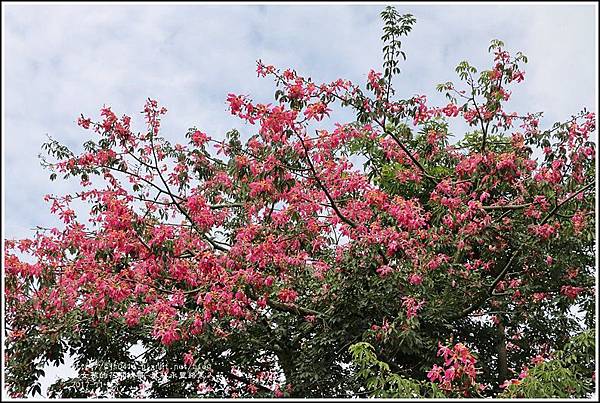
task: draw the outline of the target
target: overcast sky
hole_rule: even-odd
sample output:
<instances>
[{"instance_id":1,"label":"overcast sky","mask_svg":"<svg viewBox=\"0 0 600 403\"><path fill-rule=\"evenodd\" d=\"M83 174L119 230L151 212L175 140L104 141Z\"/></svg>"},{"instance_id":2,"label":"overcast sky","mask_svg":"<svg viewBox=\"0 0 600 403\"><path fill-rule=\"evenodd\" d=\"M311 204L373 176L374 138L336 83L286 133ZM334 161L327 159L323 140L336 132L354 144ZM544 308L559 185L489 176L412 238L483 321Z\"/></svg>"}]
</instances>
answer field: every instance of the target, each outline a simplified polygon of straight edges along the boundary
<instances>
[{"instance_id":1,"label":"overcast sky","mask_svg":"<svg viewBox=\"0 0 600 403\"><path fill-rule=\"evenodd\" d=\"M142 123L140 114L146 97L154 97L170 110L163 124L167 138L181 142L187 128L196 125L217 138L233 127L249 130L227 113L225 99L228 92L251 94L257 99L270 101L273 93L272 81L256 78L255 63L257 59L283 68L290 67L319 81L343 78L363 83L370 68L381 69L381 23L379 13L384 5L251 5L239 6L189 4L181 5L26 5L3 5L4 74L4 103L3 158L5 178L4 226L7 237L25 236L34 225L53 223L42 195L63 192L76 188L77 180L66 183L50 182L37 157L46 133L79 151L88 134L75 125L79 113L96 116L101 105L111 105L118 114L127 113ZM399 12L415 14L418 22L404 44L408 59L396 84L400 95L426 94L436 97L435 84L455 79L454 67L463 59L483 68L489 67L488 45L491 38L503 39L510 51L522 51L531 59L526 68L526 80L514 92L513 108L520 112L546 111L546 124L567 118L585 106L596 111L596 12L594 5L449 5L397 4Z\"/></svg>"},{"instance_id":2,"label":"overcast sky","mask_svg":"<svg viewBox=\"0 0 600 403\"><path fill-rule=\"evenodd\" d=\"M90 133L82 130L75 123L79 114L97 116L100 106L110 105L117 114L131 114L141 128L141 112L146 97L155 98L170 110L163 123L163 134L169 139L182 142L187 128L197 126L216 138L232 128L251 130L227 113L225 101L228 92L250 94L257 100L270 101L274 92L272 81L256 78L256 59L284 68L291 67L319 82L343 78L364 84L370 68L381 70L381 21L378 15L384 5L243 5L87 5L24 5L3 3L3 107L2 156L4 180L3 235L8 238L30 236L33 226L56 224L42 198L46 193L63 193L77 189L78 182L50 182L37 157L47 133L77 151ZM512 109L521 112L546 111L542 124L549 126L555 121L567 119L585 107L596 112L597 69L596 5L588 4L529 4L455 5L449 4L397 4L400 13L411 13L418 19L412 33L403 42L408 59L395 86L402 97L425 93L436 100L435 84L451 80L458 81L453 70L462 59L482 68L491 66L487 48L491 39L502 39L511 52L522 51L529 57L525 81L514 89Z\"/></svg>"}]
</instances>

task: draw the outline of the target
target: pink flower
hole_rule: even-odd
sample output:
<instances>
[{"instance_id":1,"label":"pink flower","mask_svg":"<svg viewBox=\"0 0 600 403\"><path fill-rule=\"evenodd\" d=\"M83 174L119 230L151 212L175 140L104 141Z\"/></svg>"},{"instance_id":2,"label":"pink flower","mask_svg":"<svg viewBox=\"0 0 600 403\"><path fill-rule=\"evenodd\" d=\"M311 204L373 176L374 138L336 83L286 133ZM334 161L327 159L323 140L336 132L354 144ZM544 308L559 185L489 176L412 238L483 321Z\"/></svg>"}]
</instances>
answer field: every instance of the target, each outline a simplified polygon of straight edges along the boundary
<instances>
[{"instance_id":1,"label":"pink flower","mask_svg":"<svg viewBox=\"0 0 600 403\"><path fill-rule=\"evenodd\" d=\"M265 286L270 287L272 286L274 281L274 277L272 276L268 276L265 280L264 282Z\"/></svg>"},{"instance_id":2,"label":"pink flower","mask_svg":"<svg viewBox=\"0 0 600 403\"><path fill-rule=\"evenodd\" d=\"M419 285L422 283L423 279L419 274L414 273L410 275L408 280L411 285Z\"/></svg>"},{"instance_id":3,"label":"pink flower","mask_svg":"<svg viewBox=\"0 0 600 403\"><path fill-rule=\"evenodd\" d=\"M85 129L89 129L91 122L92 121L88 118L84 118L82 115L78 120L77 124Z\"/></svg>"},{"instance_id":4,"label":"pink flower","mask_svg":"<svg viewBox=\"0 0 600 403\"><path fill-rule=\"evenodd\" d=\"M406 309L407 320L417 316L418 311L420 310L423 305L425 301L417 302L414 298L410 297L403 297L402 300L403 300L402 304Z\"/></svg>"},{"instance_id":5,"label":"pink flower","mask_svg":"<svg viewBox=\"0 0 600 403\"><path fill-rule=\"evenodd\" d=\"M227 101L229 103L231 112L234 116L235 115L239 114L243 106L244 106L245 100L242 96L237 96L234 94L228 94Z\"/></svg>"},{"instance_id":6,"label":"pink flower","mask_svg":"<svg viewBox=\"0 0 600 403\"><path fill-rule=\"evenodd\" d=\"M261 308L265 308L267 304L267 301L265 297L261 297L257 302L257 305Z\"/></svg>"},{"instance_id":7,"label":"pink flower","mask_svg":"<svg viewBox=\"0 0 600 403\"><path fill-rule=\"evenodd\" d=\"M191 136L193 144L197 146L201 146L209 140L209 137L204 133L198 130L196 130Z\"/></svg>"},{"instance_id":8,"label":"pink flower","mask_svg":"<svg viewBox=\"0 0 600 403\"><path fill-rule=\"evenodd\" d=\"M294 84L289 85L289 89L288 94L289 98L302 100L303 99L307 96L307 92L303 85L303 81L302 78L297 78Z\"/></svg>"},{"instance_id":9,"label":"pink flower","mask_svg":"<svg viewBox=\"0 0 600 403\"><path fill-rule=\"evenodd\" d=\"M458 115L459 111L456 105L449 103L447 106L442 109L442 111L446 116L451 117L455 117Z\"/></svg>"},{"instance_id":10,"label":"pink flower","mask_svg":"<svg viewBox=\"0 0 600 403\"><path fill-rule=\"evenodd\" d=\"M427 376L430 380L432 382L436 381L437 380L441 380L441 373L443 370L443 368L438 366L439 365L434 364L432 368L428 373Z\"/></svg>"},{"instance_id":11,"label":"pink flower","mask_svg":"<svg viewBox=\"0 0 600 403\"><path fill-rule=\"evenodd\" d=\"M444 360L444 367L434 365L427 375L431 382L440 381L440 387L445 390L451 390L456 387L462 387L474 384L477 372L475 366L476 362L475 358L470 352L464 344L458 343L451 348L438 343L438 351L437 356L442 356ZM456 385L452 384L455 380L459 380L462 384ZM463 382L463 375L467 376L467 383Z\"/></svg>"},{"instance_id":12,"label":"pink flower","mask_svg":"<svg viewBox=\"0 0 600 403\"><path fill-rule=\"evenodd\" d=\"M535 357L531 359L532 364L537 365L538 365L544 362L545 360L545 358L541 355L536 355Z\"/></svg>"},{"instance_id":13,"label":"pink flower","mask_svg":"<svg viewBox=\"0 0 600 403\"><path fill-rule=\"evenodd\" d=\"M383 93L383 89L381 85L380 86L380 82L382 75L382 73L378 72L373 71L375 70L370 70L369 74L368 75L368 81L375 94L379 96Z\"/></svg>"},{"instance_id":14,"label":"pink flower","mask_svg":"<svg viewBox=\"0 0 600 403\"><path fill-rule=\"evenodd\" d=\"M512 379L510 380L506 380L502 385L501 383L500 388L504 389L512 385L517 385L521 383L521 381L517 379Z\"/></svg>"},{"instance_id":15,"label":"pink flower","mask_svg":"<svg viewBox=\"0 0 600 403\"><path fill-rule=\"evenodd\" d=\"M528 369L529 368L525 367L524 368L519 375L519 379L525 379L523 378L527 377L528 373Z\"/></svg>"},{"instance_id":16,"label":"pink flower","mask_svg":"<svg viewBox=\"0 0 600 403\"><path fill-rule=\"evenodd\" d=\"M525 73L517 70L513 72L511 79L512 80L516 81L518 83L522 81L523 81Z\"/></svg>"},{"instance_id":17,"label":"pink flower","mask_svg":"<svg viewBox=\"0 0 600 403\"><path fill-rule=\"evenodd\" d=\"M281 391L279 386L277 385L274 390L274 396L277 398L282 398L284 395L285 394Z\"/></svg>"},{"instance_id":18,"label":"pink flower","mask_svg":"<svg viewBox=\"0 0 600 403\"><path fill-rule=\"evenodd\" d=\"M488 71L488 78L491 80L496 80L500 78L502 74L502 72L496 69L492 69L494 70Z\"/></svg>"},{"instance_id":19,"label":"pink flower","mask_svg":"<svg viewBox=\"0 0 600 403\"><path fill-rule=\"evenodd\" d=\"M464 112L463 111L463 116L467 123L472 124L473 121L477 115L477 111L473 109L474 110L468 110Z\"/></svg>"},{"instance_id":20,"label":"pink flower","mask_svg":"<svg viewBox=\"0 0 600 403\"><path fill-rule=\"evenodd\" d=\"M386 265L382 265L384 266L379 267L376 271L381 278L385 278L386 277L391 273L393 272L393 270L390 266Z\"/></svg>"},{"instance_id":21,"label":"pink flower","mask_svg":"<svg viewBox=\"0 0 600 403\"><path fill-rule=\"evenodd\" d=\"M556 232L556 228L550 224L537 225L533 224L529 226L530 231L544 240L548 239L551 236Z\"/></svg>"},{"instance_id":22,"label":"pink flower","mask_svg":"<svg viewBox=\"0 0 600 403\"><path fill-rule=\"evenodd\" d=\"M446 382L451 382L454 380L456 373L456 371L454 367L449 367L451 368L446 369L443 377Z\"/></svg>"},{"instance_id":23,"label":"pink flower","mask_svg":"<svg viewBox=\"0 0 600 403\"><path fill-rule=\"evenodd\" d=\"M173 320L167 312L161 312L155 320L154 325L152 332L153 337L160 339L161 343L167 346L180 339L180 335L177 328L177 322Z\"/></svg>"},{"instance_id":24,"label":"pink flower","mask_svg":"<svg viewBox=\"0 0 600 403\"><path fill-rule=\"evenodd\" d=\"M571 299L575 299L584 289L585 288L572 286L564 285L563 287L562 285L560 292L564 295Z\"/></svg>"},{"instance_id":25,"label":"pink flower","mask_svg":"<svg viewBox=\"0 0 600 403\"><path fill-rule=\"evenodd\" d=\"M141 314L137 306L131 306L127 311L124 316L126 321L127 326L131 327L137 325L139 322Z\"/></svg>"},{"instance_id":26,"label":"pink flower","mask_svg":"<svg viewBox=\"0 0 600 403\"><path fill-rule=\"evenodd\" d=\"M271 65L264 65L261 61L257 61L257 76L261 76L264 77L268 74L270 74L274 72L275 71L275 67Z\"/></svg>"},{"instance_id":27,"label":"pink flower","mask_svg":"<svg viewBox=\"0 0 600 403\"><path fill-rule=\"evenodd\" d=\"M203 324L202 318L198 315L196 315L194 319L194 321L191 328L191 333L194 335L199 334L202 332Z\"/></svg>"},{"instance_id":28,"label":"pink flower","mask_svg":"<svg viewBox=\"0 0 600 403\"><path fill-rule=\"evenodd\" d=\"M298 295L298 294L295 290L285 288L279 291L278 296L279 300L285 303L292 303L297 299Z\"/></svg>"},{"instance_id":29,"label":"pink flower","mask_svg":"<svg viewBox=\"0 0 600 403\"><path fill-rule=\"evenodd\" d=\"M575 234L579 234L585 227L586 223L585 219L585 215L581 211L577 211L573 216L571 220L573 224L573 229Z\"/></svg>"},{"instance_id":30,"label":"pink flower","mask_svg":"<svg viewBox=\"0 0 600 403\"><path fill-rule=\"evenodd\" d=\"M191 366L194 364L195 360L191 351L188 351L190 352L184 354L184 361L185 365L190 366Z\"/></svg>"},{"instance_id":31,"label":"pink flower","mask_svg":"<svg viewBox=\"0 0 600 403\"><path fill-rule=\"evenodd\" d=\"M312 104L307 106L305 112L304 111L305 116L309 119L313 118L318 121L322 120L325 116L329 116L330 110L324 103L319 102Z\"/></svg>"},{"instance_id":32,"label":"pink flower","mask_svg":"<svg viewBox=\"0 0 600 403\"><path fill-rule=\"evenodd\" d=\"M533 299L536 303L537 302L544 300L546 298L546 294L542 292L535 292L533 295Z\"/></svg>"}]
</instances>

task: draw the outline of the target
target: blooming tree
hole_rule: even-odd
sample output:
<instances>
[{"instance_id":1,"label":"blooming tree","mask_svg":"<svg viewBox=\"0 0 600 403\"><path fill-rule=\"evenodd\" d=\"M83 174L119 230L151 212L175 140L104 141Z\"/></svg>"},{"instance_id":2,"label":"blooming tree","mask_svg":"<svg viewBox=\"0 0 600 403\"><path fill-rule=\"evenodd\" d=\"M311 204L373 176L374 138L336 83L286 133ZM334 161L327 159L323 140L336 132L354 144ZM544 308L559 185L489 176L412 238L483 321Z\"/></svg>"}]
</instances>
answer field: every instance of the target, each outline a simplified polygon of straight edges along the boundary
<instances>
[{"instance_id":1,"label":"blooming tree","mask_svg":"<svg viewBox=\"0 0 600 403\"><path fill-rule=\"evenodd\" d=\"M540 127L541 112L522 115L507 110L512 88L524 79L524 54L511 55L500 41L490 43L491 67L480 72L465 61L456 68L460 81L437 86L448 99L445 105L431 105L424 94L403 99L391 85L405 56L400 39L409 33L416 19L388 7L381 13L384 23L383 72L371 71L365 88L345 80L318 84L296 72L258 63L258 76L272 78L277 86L273 103L260 103L244 95L228 94L229 111L253 128L247 135L234 130L215 139L194 126L186 133L188 144L172 144L160 135L167 110L150 98L143 109L147 131L132 131L130 117L103 106L98 118L80 116L78 124L92 136L79 156L54 139L45 144L53 179L77 177L82 187L77 193L45 197L63 224L58 228L40 228L32 239L5 240L6 381L13 397L39 393L43 367L73 357L78 376L60 380L50 387L50 396L183 397L214 396L496 396L501 393L519 397L518 384L528 377L525 365L551 363L574 335L594 326L594 236L595 114L586 110L545 130ZM582 396L593 388L593 359L569 369L580 386L565 393ZM335 108L351 108L357 119L322 128ZM453 121L467 123L469 131L450 138Z\"/></svg>"}]
</instances>

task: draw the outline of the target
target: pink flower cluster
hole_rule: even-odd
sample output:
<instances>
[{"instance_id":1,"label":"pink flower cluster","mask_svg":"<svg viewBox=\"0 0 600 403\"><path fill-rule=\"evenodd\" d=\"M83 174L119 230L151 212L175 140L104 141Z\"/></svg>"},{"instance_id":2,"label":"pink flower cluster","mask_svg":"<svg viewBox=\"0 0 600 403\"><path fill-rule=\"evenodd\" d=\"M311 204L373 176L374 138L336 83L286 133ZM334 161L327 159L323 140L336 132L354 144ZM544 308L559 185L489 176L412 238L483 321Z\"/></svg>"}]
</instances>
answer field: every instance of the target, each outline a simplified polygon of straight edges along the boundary
<instances>
[{"instance_id":1,"label":"pink flower cluster","mask_svg":"<svg viewBox=\"0 0 600 403\"><path fill-rule=\"evenodd\" d=\"M441 388L448 392L456 389L467 395L469 388L475 384L477 372L475 365L477 363L475 358L464 344L458 343L451 347L447 347L438 342L438 350L437 357L441 356L444 360L443 366L434 365L427 375L430 381L439 383Z\"/></svg>"}]
</instances>

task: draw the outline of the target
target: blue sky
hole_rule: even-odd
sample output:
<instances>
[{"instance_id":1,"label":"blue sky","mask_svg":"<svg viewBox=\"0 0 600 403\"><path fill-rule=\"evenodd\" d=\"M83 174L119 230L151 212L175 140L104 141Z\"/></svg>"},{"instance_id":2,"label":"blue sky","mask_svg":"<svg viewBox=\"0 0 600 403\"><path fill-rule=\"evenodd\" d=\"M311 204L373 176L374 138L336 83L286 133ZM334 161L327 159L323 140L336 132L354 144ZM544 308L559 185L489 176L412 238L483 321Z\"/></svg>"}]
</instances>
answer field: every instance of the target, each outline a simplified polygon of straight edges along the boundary
<instances>
[{"instance_id":1,"label":"blue sky","mask_svg":"<svg viewBox=\"0 0 600 403\"><path fill-rule=\"evenodd\" d=\"M3 106L2 159L4 166L4 236L8 238L29 236L36 225L50 226L56 223L42 199L46 193L64 193L77 189L77 182L50 182L37 157L46 133L78 151L89 134L75 125L78 114L96 116L101 105L111 105L116 113L133 115L139 129L143 124L140 113L146 97L153 97L170 110L163 124L163 135L174 141L183 141L187 127L197 126L217 138L232 128L252 130L227 113L225 101L228 92L251 94L255 99L270 101L274 91L271 81L256 78L256 59L284 68L291 67L319 82L342 78L365 84L367 72L381 66L381 22L378 15L384 5L237 5L88 5L24 5L3 3ZM597 111L597 7L589 3L581 5L499 4L483 5L423 4L397 4L399 12L415 14L418 23L404 44L408 59L396 84L397 92L404 97L425 93L436 101L435 84L456 79L454 68L463 59L479 67L486 68L491 64L487 49L492 38L504 40L509 51L523 51L530 58L524 83L514 89L512 109L521 112L546 111L542 123L548 126L557 120L563 120L585 107Z\"/></svg>"}]
</instances>

